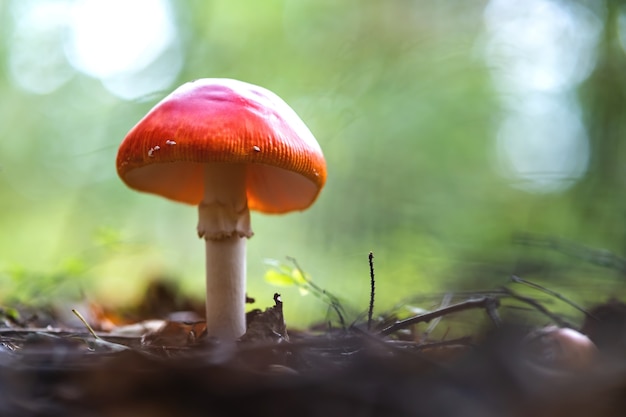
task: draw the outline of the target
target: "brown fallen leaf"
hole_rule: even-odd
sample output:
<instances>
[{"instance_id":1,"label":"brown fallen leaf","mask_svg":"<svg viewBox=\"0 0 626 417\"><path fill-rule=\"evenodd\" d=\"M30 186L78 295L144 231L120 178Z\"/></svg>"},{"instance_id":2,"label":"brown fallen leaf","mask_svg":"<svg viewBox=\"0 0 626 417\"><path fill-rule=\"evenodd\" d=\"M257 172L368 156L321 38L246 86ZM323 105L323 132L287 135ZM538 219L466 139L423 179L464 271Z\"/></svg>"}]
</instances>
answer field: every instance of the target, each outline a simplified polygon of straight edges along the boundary
<instances>
[{"instance_id":1,"label":"brown fallen leaf","mask_svg":"<svg viewBox=\"0 0 626 417\"><path fill-rule=\"evenodd\" d=\"M267 308L265 311L253 310L247 314L247 332L240 340L243 342L253 342L272 341L274 342L289 341L287 330L284 320L283 311L283 305L280 294L276 293L273 298L275 303L273 307Z\"/></svg>"},{"instance_id":2,"label":"brown fallen leaf","mask_svg":"<svg viewBox=\"0 0 626 417\"><path fill-rule=\"evenodd\" d=\"M183 347L195 345L199 342L199 338L206 332L206 326L204 322L187 323L183 322L165 321L163 325L155 330L149 332L142 337L142 345L147 346L176 347Z\"/></svg>"}]
</instances>

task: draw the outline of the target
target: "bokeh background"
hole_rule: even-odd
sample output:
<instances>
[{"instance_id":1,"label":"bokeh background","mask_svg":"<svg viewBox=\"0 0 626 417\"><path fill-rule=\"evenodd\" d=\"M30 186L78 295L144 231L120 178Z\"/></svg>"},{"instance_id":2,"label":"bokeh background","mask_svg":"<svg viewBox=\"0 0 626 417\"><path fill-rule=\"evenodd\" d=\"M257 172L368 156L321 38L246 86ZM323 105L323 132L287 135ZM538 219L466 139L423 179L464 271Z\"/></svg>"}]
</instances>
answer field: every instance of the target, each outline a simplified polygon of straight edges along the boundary
<instances>
[{"instance_id":1,"label":"bokeh background","mask_svg":"<svg viewBox=\"0 0 626 417\"><path fill-rule=\"evenodd\" d=\"M127 189L117 177L114 156L125 133L159 100L185 81L206 77L232 77L263 86L283 97L310 127L325 152L329 169L328 183L314 207L305 212L280 216L253 214L254 235L248 246L249 293L261 308L272 304L272 293L281 291L290 323L304 324L323 319L328 307L317 298L303 295L296 286L278 288L264 278L271 258L291 266L289 256L321 287L335 294L355 313L366 310L369 298L368 251L374 251L377 282L377 308L380 312L417 295L504 285L512 273L532 279L585 304L625 294L624 275L626 187L626 7L620 0L439 0L225 0L203 1L141 0L0 0L0 298L3 304L89 298L115 308L140 300L147 282L158 277L177 281L183 294L202 299L204 288L203 244L195 234L197 209Z\"/></svg>"}]
</instances>

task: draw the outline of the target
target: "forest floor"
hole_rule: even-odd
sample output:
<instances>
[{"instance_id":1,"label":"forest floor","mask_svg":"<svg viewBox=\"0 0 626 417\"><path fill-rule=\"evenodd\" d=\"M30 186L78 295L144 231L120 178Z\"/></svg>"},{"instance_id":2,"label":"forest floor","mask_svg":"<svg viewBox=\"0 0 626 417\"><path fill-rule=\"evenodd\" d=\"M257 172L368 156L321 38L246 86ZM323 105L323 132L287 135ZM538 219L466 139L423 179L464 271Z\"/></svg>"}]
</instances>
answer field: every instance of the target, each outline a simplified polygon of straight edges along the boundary
<instances>
[{"instance_id":1,"label":"forest floor","mask_svg":"<svg viewBox=\"0 0 626 417\"><path fill-rule=\"evenodd\" d=\"M550 312L537 300L519 295L508 288L456 295L430 310L407 317L369 317L351 324L335 319L333 324L301 331L288 328L283 319L281 298L275 294L273 307L248 313L248 333L235 344L221 343L205 336L203 321L193 321L193 313L170 315L168 320L149 318L162 316L163 309L171 308L169 314L182 306L174 304L166 288L156 289L160 299L134 312L141 319L133 323L116 324L117 318L90 305L83 313L89 325L61 318L51 310L4 310L0 330L0 416L152 416L338 416L461 416L468 417L537 416L626 416L626 304L613 300L585 311L585 323L573 324ZM581 347L557 336L562 328L578 329L594 342ZM522 318L529 309L544 316L548 327L535 328ZM464 328L454 319L467 314L481 315L480 324ZM513 315L503 313L502 305L513 300L528 307ZM452 338L445 330L457 325Z\"/></svg>"}]
</instances>

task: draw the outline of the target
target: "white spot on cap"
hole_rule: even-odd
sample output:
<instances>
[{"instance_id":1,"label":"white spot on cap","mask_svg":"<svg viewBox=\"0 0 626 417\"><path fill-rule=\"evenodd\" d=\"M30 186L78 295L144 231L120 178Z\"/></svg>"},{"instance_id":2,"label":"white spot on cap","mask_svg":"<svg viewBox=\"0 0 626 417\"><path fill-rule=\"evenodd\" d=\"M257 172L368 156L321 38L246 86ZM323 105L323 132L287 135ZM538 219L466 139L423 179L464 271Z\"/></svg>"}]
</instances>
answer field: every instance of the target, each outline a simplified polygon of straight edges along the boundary
<instances>
[{"instance_id":1,"label":"white spot on cap","mask_svg":"<svg viewBox=\"0 0 626 417\"><path fill-rule=\"evenodd\" d=\"M253 151L256 152L260 152L261 150L259 146L253 146Z\"/></svg>"},{"instance_id":2,"label":"white spot on cap","mask_svg":"<svg viewBox=\"0 0 626 417\"><path fill-rule=\"evenodd\" d=\"M171 146L176 145L176 142L173 140L166 140L166 145L170 145Z\"/></svg>"},{"instance_id":3,"label":"white spot on cap","mask_svg":"<svg viewBox=\"0 0 626 417\"><path fill-rule=\"evenodd\" d=\"M150 157L154 157L154 152L160 150L160 146L157 145L150 149L149 148L148 155Z\"/></svg>"}]
</instances>

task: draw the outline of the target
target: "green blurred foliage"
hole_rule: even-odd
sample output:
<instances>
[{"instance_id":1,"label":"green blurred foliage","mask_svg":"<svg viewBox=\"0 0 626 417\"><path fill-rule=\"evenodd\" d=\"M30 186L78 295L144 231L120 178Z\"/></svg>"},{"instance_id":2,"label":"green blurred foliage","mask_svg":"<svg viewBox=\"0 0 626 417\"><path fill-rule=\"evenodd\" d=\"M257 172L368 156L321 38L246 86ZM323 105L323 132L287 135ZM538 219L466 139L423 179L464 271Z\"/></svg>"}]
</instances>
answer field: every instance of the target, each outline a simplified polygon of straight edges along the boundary
<instances>
[{"instance_id":1,"label":"green blurred foliage","mask_svg":"<svg viewBox=\"0 0 626 417\"><path fill-rule=\"evenodd\" d=\"M548 249L516 245L512 237L518 232L538 233L625 254L626 240L622 225L626 208L624 160L625 58L613 26L605 25L595 69L577 91L592 150L590 166L584 177L568 190L552 193L531 193L512 186L511 181L498 174L494 161L496 129L504 110L483 55L485 1L351 0L272 0L260 2L230 0L171 2L184 60L180 74L168 90L127 102L108 92L99 80L77 73L66 84L49 94L32 94L18 88L7 71L15 17L10 13L12 1L0 1L0 274L3 299L87 294L115 305L139 300L144 283L154 276L175 276L188 294L203 297L203 245L194 235L197 209L128 190L117 177L114 164L117 147L128 130L162 97L181 83L201 77L236 78L269 88L285 99L310 127L325 152L329 169L328 183L315 205L306 212L279 216L252 215L255 234L248 248L249 293L261 306L270 305L276 287L262 279L268 268L263 259L293 257L313 281L347 301L354 310L366 311L369 299L368 251L376 253L378 309L385 309L414 294L460 288L502 285L511 273L523 273L583 303L624 294L623 273L598 267ZM327 307L311 297L302 297L297 286L281 288L288 319L297 324L319 319ZM609 2L602 22L616 22L618 9ZM75 288L60 294L50 288Z\"/></svg>"}]
</instances>

